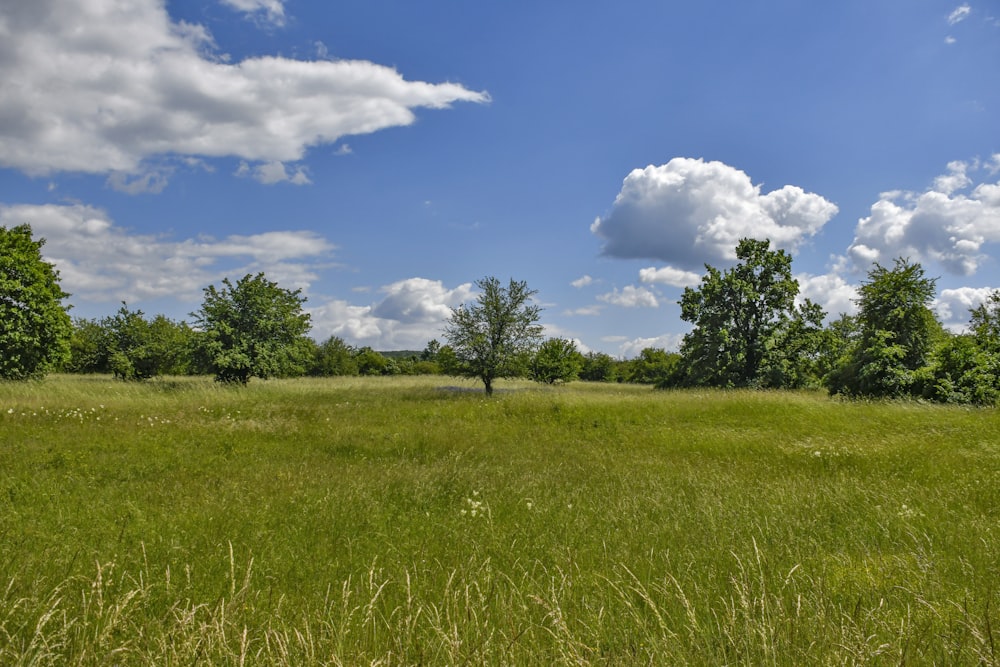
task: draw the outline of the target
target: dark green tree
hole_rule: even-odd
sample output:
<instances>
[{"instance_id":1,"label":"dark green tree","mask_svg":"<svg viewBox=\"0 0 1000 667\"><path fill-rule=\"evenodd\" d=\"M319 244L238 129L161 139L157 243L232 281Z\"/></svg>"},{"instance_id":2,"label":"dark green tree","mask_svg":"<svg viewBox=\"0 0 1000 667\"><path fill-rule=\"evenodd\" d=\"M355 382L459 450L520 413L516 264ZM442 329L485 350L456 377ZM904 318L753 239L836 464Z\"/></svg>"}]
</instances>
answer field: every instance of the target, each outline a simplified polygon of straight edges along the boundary
<instances>
[{"instance_id":1,"label":"dark green tree","mask_svg":"<svg viewBox=\"0 0 1000 667\"><path fill-rule=\"evenodd\" d=\"M668 352L661 348L647 347L640 351L638 356L623 362L621 372L624 382L640 384L651 384L663 389L670 385L669 379L676 373L681 359L679 354L675 352Z\"/></svg>"},{"instance_id":2,"label":"dark green tree","mask_svg":"<svg viewBox=\"0 0 1000 667\"><path fill-rule=\"evenodd\" d=\"M969 328L977 343L983 349L995 353L1000 353L1000 290L994 290L988 295L983 304L971 310L970 326Z\"/></svg>"},{"instance_id":3,"label":"dark green tree","mask_svg":"<svg viewBox=\"0 0 1000 667\"><path fill-rule=\"evenodd\" d=\"M797 332L813 327L817 315L822 319L822 311L808 301L800 312L794 307L799 285L791 273L791 256L783 250L770 250L770 242L745 238L736 247L737 265L723 272L709 265L698 288L685 288L680 302L682 319L693 324L693 330L684 336L681 348L681 364L673 379L677 384L693 386L750 387L782 385L789 377L798 377L801 373L785 368L788 358L782 359L779 345L787 345Z\"/></svg>"},{"instance_id":4,"label":"dark green tree","mask_svg":"<svg viewBox=\"0 0 1000 667\"><path fill-rule=\"evenodd\" d=\"M533 380L547 384L554 384L558 382L568 382L578 379L583 363L583 356L577 349L574 341L561 338L549 338L541 344L533 356L530 365L530 375Z\"/></svg>"},{"instance_id":5,"label":"dark green tree","mask_svg":"<svg viewBox=\"0 0 1000 667\"><path fill-rule=\"evenodd\" d=\"M929 308L935 293L935 280L926 278L920 264L899 258L891 269L877 264L869 271L868 278L859 288L856 342L852 344L841 367L834 370L827 379L830 392L865 397L898 397L922 394L923 370L927 365L935 344L944 342L946 335Z\"/></svg>"},{"instance_id":6,"label":"dark green tree","mask_svg":"<svg viewBox=\"0 0 1000 667\"><path fill-rule=\"evenodd\" d=\"M542 337L542 327L537 324L541 307L528 302L536 292L529 289L526 282L510 280L505 288L496 277L486 277L475 282L481 291L474 304L455 307L446 326L444 334L454 355L455 363L450 372L461 376L480 379L484 384L487 395L492 395L494 381L499 378L519 376L526 372L525 361Z\"/></svg>"},{"instance_id":7,"label":"dark green tree","mask_svg":"<svg viewBox=\"0 0 1000 667\"><path fill-rule=\"evenodd\" d=\"M63 366L63 370L72 373L110 373L108 331L101 322L95 319L75 318L73 322L73 330L70 341L70 356Z\"/></svg>"},{"instance_id":8,"label":"dark green tree","mask_svg":"<svg viewBox=\"0 0 1000 667\"><path fill-rule=\"evenodd\" d=\"M939 402L984 405L994 405L1000 395L1000 355L980 345L973 334L963 334L949 337L935 348L924 385L923 396Z\"/></svg>"},{"instance_id":9,"label":"dark green tree","mask_svg":"<svg viewBox=\"0 0 1000 667\"><path fill-rule=\"evenodd\" d=\"M819 305L807 299L803 303L793 308L790 314L775 331L773 343L767 353L764 385L770 387L793 388L818 387L829 370L829 358L831 346L831 334L823 325L825 313Z\"/></svg>"},{"instance_id":10,"label":"dark green tree","mask_svg":"<svg viewBox=\"0 0 1000 667\"><path fill-rule=\"evenodd\" d=\"M221 290L212 285L204 290L204 300L200 310L192 314L197 328L201 331L200 345L218 381L247 384L251 377L265 378L304 374L308 361L308 347L301 342L310 329L310 316L301 309L305 300L300 290L287 290L268 280L262 272L254 276L247 274L234 285L227 279L223 280Z\"/></svg>"},{"instance_id":11,"label":"dark green tree","mask_svg":"<svg viewBox=\"0 0 1000 667\"><path fill-rule=\"evenodd\" d=\"M45 242L43 238L34 241L30 225L24 224L12 228L0 227L0 379L18 380L38 377L58 367L69 359L72 322L62 301L70 296L59 286L59 272L41 257L41 249Z\"/></svg>"},{"instance_id":12,"label":"dark green tree","mask_svg":"<svg viewBox=\"0 0 1000 667\"><path fill-rule=\"evenodd\" d=\"M579 379L586 381L605 382L611 382L619 379L618 370L620 362L604 352L588 352L584 357Z\"/></svg>"},{"instance_id":13,"label":"dark green tree","mask_svg":"<svg viewBox=\"0 0 1000 667\"><path fill-rule=\"evenodd\" d=\"M310 375L321 376L351 376L359 374L358 365L354 358L354 351L342 338L335 336L331 336L315 347L313 364L310 370Z\"/></svg>"},{"instance_id":14,"label":"dark green tree","mask_svg":"<svg viewBox=\"0 0 1000 667\"><path fill-rule=\"evenodd\" d=\"M395 370L396 366L394 362L378 352L369 347L365 346L356 351L354 355L354 361L360 375L368 376L391 375L395 374Z\"/></svg>"}]
</instances>

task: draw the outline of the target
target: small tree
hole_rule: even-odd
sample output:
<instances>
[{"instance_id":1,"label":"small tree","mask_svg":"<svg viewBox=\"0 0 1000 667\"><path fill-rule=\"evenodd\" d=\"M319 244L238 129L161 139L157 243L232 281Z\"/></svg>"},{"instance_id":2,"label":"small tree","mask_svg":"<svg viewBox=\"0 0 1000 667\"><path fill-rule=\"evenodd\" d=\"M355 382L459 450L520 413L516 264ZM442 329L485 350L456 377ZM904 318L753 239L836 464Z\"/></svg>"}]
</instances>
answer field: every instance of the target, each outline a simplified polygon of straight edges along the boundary
<instances>
[{"instance_id":1,"label":"small tree","mask_svg":"<svg viewBox=\"0 0 1000 667\"><path fill-rule=\"evenodd\" d=\"M605 353L592 351L584 355L580 375L580 379L586 381L610 382L621 379L618 373L619 367L621 363Z\"/></svg>"},{"instance_id":2,"label":"small tree","mask_svg":"<svg viewBox=\"0 0 1000 667\"><path fill-rule=\"evenodd\" d=\"M310 374L318 376L341 376L358 375L359 371L357 363L354 358L354 350L341 338L337 336L331 336L322 343L315 347L313 364L310 370Z\"/></svg>"},{"instance_id":3,"label":"small tree","mask_svg":"<svg viewBox=\"0 0 1000 667\"><path fill-rule=\"evenodd\" d=\"M0 227L0 379L26 379L43 375L69 358L69 343L72 333L72 323L62 300L70 296L59 287L59 272L40 255L45 239L33 240L31 226L26 224L10 228Z\"/></svg>"},{"instance_id":4,"label":"small tree","mask_svg":"<svg viewBox=\"0 0 1000 667\"><path fill-rule=\"evenodd\" d=\"M535 381L547 384L554 384L558 382L568 382L578 379L583 363L583 357L576 348L575 342L561 338L550 338L541 344L531 361L531 376Z\"/></svg>"},{"instance_id":5,"label":"small tree","mask_svg":"<svg viewBox=\"0 0 1000 667\"><path fill-rule=\"evenodd\" d=\"M309 347L299 342L310 329L310 315L301 311L305 299L298 290L287 290L266 279L262 272L254 276L247 274L234 285L227 279L223 280L223 289L218 289L213 285L204 290L205 297L201 309L192 315L198 328L202 331L201 342L203 351L218 381L247 384L251 377L264 378L304 374Z\"/></svg>"},{"instance_id":6,"label":"small tree","mask_svg":"<svg viewBox=\"0 0 1000 667\"><path fill-rule=\"evenodd\" d=\"M536 292L529 289L526 282L511 280L506 288L494 277L486 277L474 283L481 291L474 305L462 305L453 310L444 333L456 361L449 371L462 376L481 379L484 384L487 395L493 395L493 381L499 378L516 376L524 373L523 360L542 337L542 328L537 323L541 308L528 302Z\"/></svg>"}]
</instances>

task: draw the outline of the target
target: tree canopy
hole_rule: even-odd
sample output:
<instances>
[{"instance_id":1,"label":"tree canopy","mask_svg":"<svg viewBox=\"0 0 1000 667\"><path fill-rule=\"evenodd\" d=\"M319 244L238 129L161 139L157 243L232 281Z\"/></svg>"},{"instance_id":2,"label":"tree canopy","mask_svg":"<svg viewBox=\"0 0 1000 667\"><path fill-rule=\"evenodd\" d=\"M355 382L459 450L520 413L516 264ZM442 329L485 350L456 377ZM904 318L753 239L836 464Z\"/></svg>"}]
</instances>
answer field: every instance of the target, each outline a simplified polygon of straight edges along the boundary
<instances>
[{"instance_id":1,"label":"tree canopy","mask_svg":"<svg viewBox=\"0 0 1000 667\"><path fill-rule=\"evenodd\" d=\"M463 304L453 310L444 332L455 361L449 364L450 371L462 376L481 379L487 394L492 395L494 379L524 374L527 356L542 338L542 328L537 323L541 308L528 302L536 292L529 289L526 282L511 279L505 288L496 277L486 277L474 283L481 291L473 305Z\"/></svg>"},{"instance_id":2,"label":"tree canopy","mask_svg":"<svg viewBox=\"0 0 1000 667\"><path fill-rule=\"evenodd\" d=\"M279 376L304 374L314 348L303 338L310 328L310 316L301 310L305 299L298 290L284 289L267 279L262 272L254 276L247 274L234 285L227 277L219 290L213 284L204 290L204 299L201 309L193 314L197 328L201 330L201 348L218 381L247 383L251 377L267 378Z\"/></svg>"},{"instance_id":3,"label":"tree canopy","mask_svg":"<svg viewBox=\"0 0 1000 667\"><path fill-rule=\"evenodd\" d=\"M783 250L771 250L769 241L743 238L736 247L737 264L725 272L706 264L706 274L697 288L686 287L680 301L682 318L695 326L682 340L680 364L668 384L690 386L749 387L762 386L787 386L801 381L802 369L790 366L798 363L798 357L785 356L782 351L790 345L809 347L802 337L822 327L823 310L808 301L800 308L794 306L799 284L791 275L791 256Z\"/></svg>"},{"instance_id":4,"label":"tree canopy","mask_svg":"<svg viewBox=\"0 0 1000 667\"><path fill-rule=\"evenodd\" d=\"M876 263L859 289L856 340L849 348L842 364L831 375L828 382L831 392L863 397L897 397L909 395L919 395L922 391L920 370L928 364L934 344L946 336L929 307L935 293L935 279L926 278L921 264L898 258L891 269Z\"/></svg>"},{"instance_id":5,"label":"tree canopy","mask_svg":"<svg viewBox=\"0 0 1000 667\"><path fill-rule=\"evenodd\" d=\"M59 272L41 257L41 248L46 241L42 238L34 240L30 225L25 224L11 228L0 227L0 379L26 379L42 375L68 358L72 323L62 300L69 297L59 286Z\"/></svg>"}]
</instances>

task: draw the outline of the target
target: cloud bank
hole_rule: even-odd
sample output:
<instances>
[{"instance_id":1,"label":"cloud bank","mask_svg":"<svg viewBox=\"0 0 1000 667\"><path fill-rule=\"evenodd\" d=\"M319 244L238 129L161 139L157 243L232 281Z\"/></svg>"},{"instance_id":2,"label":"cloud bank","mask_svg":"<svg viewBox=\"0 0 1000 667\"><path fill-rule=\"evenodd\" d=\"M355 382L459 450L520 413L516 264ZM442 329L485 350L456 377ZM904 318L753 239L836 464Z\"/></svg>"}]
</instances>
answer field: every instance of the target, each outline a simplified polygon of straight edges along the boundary
<instances>
[{"instance_id":1,"label":"cloud bank","mask_svg":"<svg viewBox=\"0 0 1000 667\"><path fill-rule=\"evenodd\" d=\"M405 349L420 350L432 339L442 340L442 332L452 309L474 297L472 283L466 283L449 290L439 281L416 277L396 282L381 288L382 299L368 306L353 305L343 300L331 300L317 307L309 309L313 323L313 336L321 341L332 336L338 336L355 345L366 345L379 350Z\"/></svg>"},{"instance_id":2,"label":"cloud bank","mask_svg":"<svg viewBox=\"0 0 1000 667\"><path fill-rule=\"evenodd\" d=\"M180 156L233 157L265 165L261 179L274 178L275 164L301 160L310 146L335 143L339 138L413 123L415 108L445 108L456 102L486 102L489 95L456 84L407 81L394 69L363 60L304 61L272 56L252 57L232 64L218 51L204 26L172 21L162 0L107 2L100 0L34 0L30 2L4 2L0 12L0 146L0 165L38 174L65 171L92 173L141 172L147 160ZM226 0L234 9L263 13L272 19L283 18L283 4L275 0Z\"/></svg>"},{"instance_id":3,"label":"cloud bank","mask_svg":"<svg viewBox=\"0 0 1000 667\"><path fill-rule=\"evenodd\" d=\"M24 223L31 224L35 237L44 237L43 256L60 271L62 287L71 293L73 302L89 301L101 303L134 302L146 299L171 298L196 304L201 301L203 289L227 276L236 278L264 270L270 279L290 288L307 288L318 277L317 270L329 262L335 245L311 231L277 231L251 235L231 235L220 239L204 236L176 241L165 235L133 234L113 222L103 210L86 205L0 205L0 226L12 227Z\"/></svg>"},{"instance_id":4,"label":"cloud bank","mask_svg":"<svg viewBox=\"0 0 1000 667\"><path fill-rule=\"evenodd\" d=\"M926 192L896 191L883 193L871 208L870 215L859 220L853 241L846 252L853 270L867 271L874 261L886 265L899 256L923 263L937 262L949 273L966 276L974 274L987 259L983 245L1000 241L1000 181L975 183L970 173L984 172L995 177L1000 165L1000 155L996 155L987 163L955 161L949 164L946 173L936 178Z\"/></svg>"}]
</instances>

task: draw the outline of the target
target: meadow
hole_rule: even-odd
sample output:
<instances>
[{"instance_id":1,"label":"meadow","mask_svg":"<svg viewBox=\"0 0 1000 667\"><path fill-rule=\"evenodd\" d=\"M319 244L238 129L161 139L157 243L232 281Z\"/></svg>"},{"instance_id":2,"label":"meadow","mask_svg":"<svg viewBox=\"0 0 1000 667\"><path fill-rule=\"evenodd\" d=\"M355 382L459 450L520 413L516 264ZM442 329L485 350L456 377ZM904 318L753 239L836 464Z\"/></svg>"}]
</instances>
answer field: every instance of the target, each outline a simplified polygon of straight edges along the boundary
<instances>
[{"instance_id":1,"label":"meadow","mask_svg":"<svg viewBox=\"0 0 1000 667\"><path fill-rule=\"evenodd\" d=\"M226 387L205 379L171 378L128 384L99 376L55 376L25 384L0 384L0 665L1000 665L1000 418L996 411L921 404L842 402L820 393L657 391L641 386L577 383L553 388L508 381L489 399L476 385L442 377L295 379Z\"/></svg>"}]
</instances>

